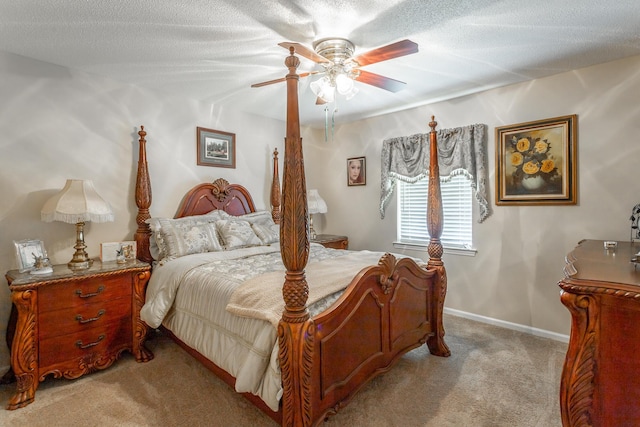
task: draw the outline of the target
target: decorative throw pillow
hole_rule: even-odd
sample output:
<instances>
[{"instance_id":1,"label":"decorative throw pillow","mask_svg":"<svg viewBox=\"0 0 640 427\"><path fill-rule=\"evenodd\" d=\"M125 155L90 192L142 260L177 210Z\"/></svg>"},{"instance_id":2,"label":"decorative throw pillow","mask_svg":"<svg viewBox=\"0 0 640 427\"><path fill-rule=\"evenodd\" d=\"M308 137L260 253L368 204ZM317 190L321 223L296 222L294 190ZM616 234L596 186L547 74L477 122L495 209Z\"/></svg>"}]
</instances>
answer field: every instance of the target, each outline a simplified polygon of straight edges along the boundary
<instances>
[{"instance_id":1,"label":"decorative throw pillow","mask_svg":"<svg viewBox=\"0 0 640 427\"><path fill-rule=\"evenodd\" d=\"M230 219L236 219L248 222L252 224L258 222L270 221L273 222L272 216L270 212L264 210L262 211L258 211L239 216L235 217L231 217Z\"/></svg>"},{"instance_id":2,"label":"decorative throw pillow","mask_svg":"<svg viewBox=\"0 0 640 427\"><path fill-rule=\"evenodd\" d=\"M226 250L236 249L237 248L262 245L263 244L253 230L249 222L234 219L216 221L217 229Z\"/></svg>"},{"instance_id":3,"label":"decorative throw pillow","mask_svg":"<svg viewBox=\"0 0 640 427\"><path fill-rule=\"evenodd\" d=\"M171 218L151 218L146 221L150 226L152 233L150 240L150 251L152 256L156 261L160 261L166 258L173 258L193 253L213 251L222 249L217 233L215 235L215 239L205 243L205 236L212 237L210 228L204 227L201 231L196 227L204 224L213 223L217 220L231 217L225 211L217 210L207 214L184 217L175 219ZM217 231L213 227L213 234Z\"/></svg>"},{"instance_id":4,"label":"decorative throw pillow","mask_svg":"<svg viewBox=\"0 0 640 427\"><path fill-rule=\"evenodd\" d=\"M166 259L172 259L196 253L219 251L223 249L219 240L216 227L214 223L193 224L188 222L182 223L163 223L162 228L160 233L164 242L166 251L165 256Z\"/></svg>"},{"instance_id":5,"label":"decorative throw pillow","mask_svg":"<svg viewBox=\"0 0 640 427\"><path fill-rule=\"evenodd\" d=\"M269 220L262 222L258 222L251 224L252 229L261 241L263 245L268 245L279 241L279 226L273 222L273 221L270 217Z\"/></svg>"}]
</instances>

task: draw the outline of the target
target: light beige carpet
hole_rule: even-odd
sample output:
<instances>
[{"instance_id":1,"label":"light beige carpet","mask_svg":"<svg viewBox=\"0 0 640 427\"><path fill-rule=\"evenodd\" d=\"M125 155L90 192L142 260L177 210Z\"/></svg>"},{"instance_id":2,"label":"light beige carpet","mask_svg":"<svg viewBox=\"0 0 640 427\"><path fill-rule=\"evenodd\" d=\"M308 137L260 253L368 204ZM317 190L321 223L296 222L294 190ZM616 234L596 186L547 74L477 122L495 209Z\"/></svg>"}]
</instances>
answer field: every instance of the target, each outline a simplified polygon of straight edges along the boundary
<instances>
[{"instance_id":1,"label":"light beige carpet","mask_svg":"<svg viewBox=\"0 0 640 427\"><path fill-rule=\"evenodd\" d=\"M331 426L414 426L561 427L559 407L559 385L566 344L445 314L446 340L453 354L448 358L432 357L424 346L405 355L393 369L365 386L349 405L324 425ZM15 411L4 410L16 384L0 386L0 426L90 427L95 426L275 426L274 422L233 391L166 337L157 334L148 343L156 358L147 364L137 364L131 355L126 354L110 368L76 380L48 379L39 386L34 403Z\"/></svg>"}]
</instances>

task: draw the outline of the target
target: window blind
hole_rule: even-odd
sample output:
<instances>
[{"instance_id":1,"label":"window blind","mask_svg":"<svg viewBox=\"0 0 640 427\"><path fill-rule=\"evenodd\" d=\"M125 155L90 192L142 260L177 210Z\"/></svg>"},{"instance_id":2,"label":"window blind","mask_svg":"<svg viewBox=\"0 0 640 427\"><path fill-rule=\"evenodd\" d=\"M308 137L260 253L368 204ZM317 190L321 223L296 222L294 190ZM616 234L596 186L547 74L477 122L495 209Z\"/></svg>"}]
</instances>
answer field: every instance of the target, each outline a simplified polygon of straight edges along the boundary
<instances>
[{"instance_id":1,"label":"window blind","mask_svg":"<svg viewBox=\"0 0 640 427\"><path fill-rule=\"evenodd\" d=\"M444 247L459 248L472 248L472 189L467 178L461 174L452 177L447 181L441 180L441 189L443 208L443 230L441 241ZM401 243L427 245L430 239L426 224L427 206L428 178L426 178L412 184L397 180L398 196L398 239Z\"/></svg>"}]
</instances>

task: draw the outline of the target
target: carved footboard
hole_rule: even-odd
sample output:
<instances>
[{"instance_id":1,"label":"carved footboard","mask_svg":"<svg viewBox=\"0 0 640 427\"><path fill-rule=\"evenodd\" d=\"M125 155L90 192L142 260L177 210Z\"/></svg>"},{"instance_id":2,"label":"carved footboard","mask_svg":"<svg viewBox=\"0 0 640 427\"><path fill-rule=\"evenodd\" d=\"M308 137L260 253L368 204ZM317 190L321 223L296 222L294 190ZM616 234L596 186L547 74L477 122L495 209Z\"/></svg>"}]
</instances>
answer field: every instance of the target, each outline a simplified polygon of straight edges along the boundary
<instances>
[{"instance_id":1,"label":"carved footboard","mask_svg":"<svg viewBox=\"0 0 640 427\"><path fill-rule=\"evenodd\" d=\"M401 355L427 342L432 353L439 356L448 356L450 352L443 340L442 313L446 284L438 271L423 269L410 259L396 260L393 255L386 254L377 265L366 268L356 276L340 299L329 309L306 322L304 326L306 339L303 344L300 359L293 363L303 368L300 377L302 403L308 416L307 425L316 425L348 403L355 393L372 378L389 370ZM284 377L288 370L296 369L291 365L282 367Z\"/></svg>"}]
</instances>

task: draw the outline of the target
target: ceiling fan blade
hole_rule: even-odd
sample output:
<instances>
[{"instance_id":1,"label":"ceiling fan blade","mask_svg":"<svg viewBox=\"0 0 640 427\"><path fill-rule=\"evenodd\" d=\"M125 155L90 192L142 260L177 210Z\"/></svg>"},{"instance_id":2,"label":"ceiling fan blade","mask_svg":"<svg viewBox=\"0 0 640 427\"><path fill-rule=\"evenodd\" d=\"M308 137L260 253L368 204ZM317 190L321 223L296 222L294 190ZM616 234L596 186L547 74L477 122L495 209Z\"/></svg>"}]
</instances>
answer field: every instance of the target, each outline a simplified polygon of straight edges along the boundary
<instances>
[{"instance_id":1,"label":"ceiling fan blade","mask_svg":"<svg viewBox=\"0 0 640 427\"><path fill-rule=\"evenodd\" d=\"M251 85L252 88L256 87L260 87L268 85L286 81L286 77L281 78L254 84ZM307 77L307 76L319 73L319 71L313 71L309 72L301 73L299 75L300 78Z\"/></svg>"},{"instance_id":2,"label":"ceiling fan blade","mask_svg":"<svg viewBox=\"0 0 640 427\"><path fill-rule=\"evenodd\" d=\"M288 50L293 46L296 53L300 55L317 63L329 63L329 60L317 54L317 53L301 44L293 42L282 42L278 44L278 45Z\"/></svg>"},{"instance_id":3,"label":"ceiling fan blade","mask_svg":"<svg viewBox=\"0 0 640 427\"><path fill-rule=\"evenodd\" d=\"M365 71L366 70L358 70L360 74L355 80L381 88L394 93L399 91L403 89L406 83L377 74Z\"/></svg>"},{"instance_id":4,"label":"ceiling fan blade","mask_svg":"<svg viewBox=\"0 0 640 427\"><path fill-rule=\"evenodd\" d=\"M407 39L401 41L377 48L354 57L353 60L358 63L359 66L363 66L411 54L418 52L418 44Z\"/></svg>"},{"instance_id":5,"label":"ceiling fan blade","mask_svg":"<svg viewBox=\"0 0 640 427\"><path fill-rule=\"evenodd\" d=\"M268 81L252 84L251 87L254 88L260 87L285 81L287 79L285 78L278 78L280 79L276 79Z\"/></svg>"},{"instance_id":6,"label":"ceiling fan blade","mask_svg":"<svg viewBox=\"0 0 640 427\"><path fill-rule=\"evenodd\" d=\"M327 101L320 97L317 97L316 102L315 104L318 105L322 105L327 103Z\"/></svg>"}]
</instances>

